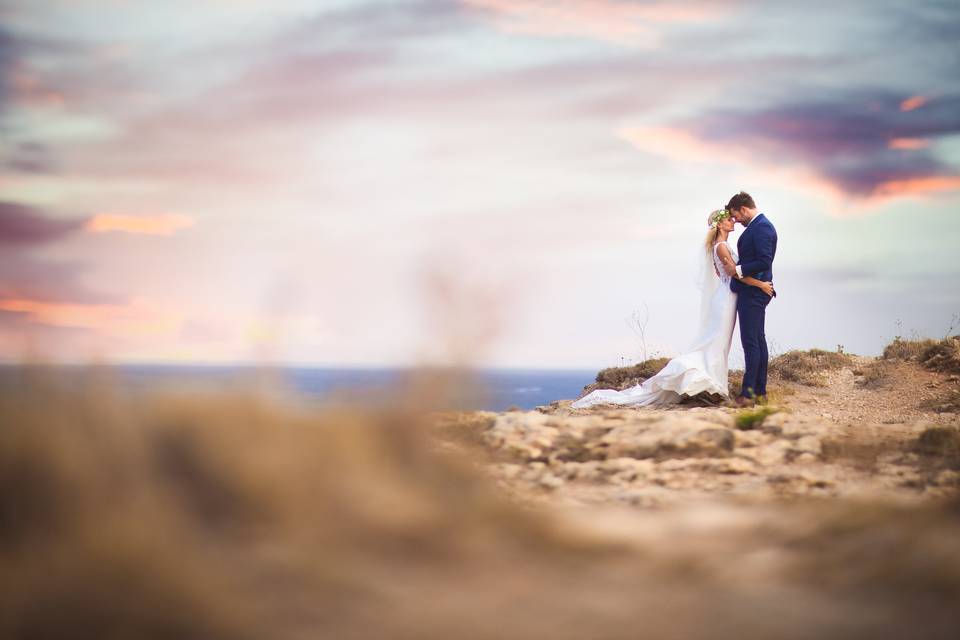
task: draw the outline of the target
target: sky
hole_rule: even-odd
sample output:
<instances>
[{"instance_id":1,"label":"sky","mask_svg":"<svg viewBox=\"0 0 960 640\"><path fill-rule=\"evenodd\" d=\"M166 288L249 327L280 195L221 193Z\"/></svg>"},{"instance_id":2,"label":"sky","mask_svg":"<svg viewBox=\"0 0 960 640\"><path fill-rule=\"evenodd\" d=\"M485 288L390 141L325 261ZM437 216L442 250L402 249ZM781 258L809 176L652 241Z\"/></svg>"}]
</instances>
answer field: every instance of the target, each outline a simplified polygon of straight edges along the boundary
<instances>
[{"instance_id":1,"label":"sky","mask_svg":"<svg viewBox=\"0 0 960 640\"><path fill-rule=\"evenodd\" d=\"M778 230L774 299L766 314L771 354L816 347L876 356L895 335L944 337L960 304L960 1L605 0L168 0L153 2L110 0L0 0L0 360L17 360L29 352L58 361L225 363L261 361L328 366L392 366L463 359L491 367L598 368L680 353L693 339L698 323L697 261L709 214L742 188ZM743 362L735 337L730 366Z\"/></svg>"}]
</instances>

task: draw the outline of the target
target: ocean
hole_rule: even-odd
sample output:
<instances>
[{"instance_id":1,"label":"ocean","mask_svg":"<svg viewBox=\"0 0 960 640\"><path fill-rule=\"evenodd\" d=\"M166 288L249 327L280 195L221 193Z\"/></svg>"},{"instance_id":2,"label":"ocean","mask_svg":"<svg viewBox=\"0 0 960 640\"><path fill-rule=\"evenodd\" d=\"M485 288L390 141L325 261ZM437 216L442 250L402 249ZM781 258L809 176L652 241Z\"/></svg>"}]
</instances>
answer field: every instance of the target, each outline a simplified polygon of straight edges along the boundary
<instances>
[{"instance_id":1,"label":"ocean","mask_svg":"<svg viewBox=\"0 0 960 640\"><path fill-rule=\"evenodd\" d=\"M477 394L470 393L461 398L448 398L446 406L450 409L504 411L511 407L530 409L561 399L575 399L584 386L594 381L597 370L520 369L488 369L472 370L472 376ZM285 391L307 400L321 400L337 395L349 395L356 398L379 394L397 387L409 369L397 368L332 368L310 367L273 367L269 370L280 382ZM138 389L161 388L194 389L229 386L247 378L256 371L256 367L229 365L138 365L113 365L114 381L125 387ZM78 370L82 367L66 367Z\"/></svg>"}]
</instances>

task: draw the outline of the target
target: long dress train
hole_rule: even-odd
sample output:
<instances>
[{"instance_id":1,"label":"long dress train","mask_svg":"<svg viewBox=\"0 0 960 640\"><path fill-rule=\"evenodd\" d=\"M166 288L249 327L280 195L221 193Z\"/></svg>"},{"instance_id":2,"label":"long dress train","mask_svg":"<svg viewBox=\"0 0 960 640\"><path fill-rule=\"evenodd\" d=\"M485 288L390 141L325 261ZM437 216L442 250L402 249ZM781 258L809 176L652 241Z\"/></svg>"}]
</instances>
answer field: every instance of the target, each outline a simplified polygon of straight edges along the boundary
<instances>
[{"instance_id":1,"label":"long dress train","mask_svg":"<svg viewBox=\"0 0 960 640\"><path fill-rule=\"evenodd\" d=\"M711 276L720 280L709 299L709 307L702 320L700 333L686 352L670 360L660 372L641 383L623 390L598 389L572 403L571 408L582 408L597 404L609 404L642 406L680 402L682 395L692 396L705 392L728 396L728 358L736 317L736 294L729 289L730 277L723 271L717 250L719 243L713 246L713 263L717 270ZM731 253L736 261L736 253L731 248Z\"/></svg>"}]
</instances>

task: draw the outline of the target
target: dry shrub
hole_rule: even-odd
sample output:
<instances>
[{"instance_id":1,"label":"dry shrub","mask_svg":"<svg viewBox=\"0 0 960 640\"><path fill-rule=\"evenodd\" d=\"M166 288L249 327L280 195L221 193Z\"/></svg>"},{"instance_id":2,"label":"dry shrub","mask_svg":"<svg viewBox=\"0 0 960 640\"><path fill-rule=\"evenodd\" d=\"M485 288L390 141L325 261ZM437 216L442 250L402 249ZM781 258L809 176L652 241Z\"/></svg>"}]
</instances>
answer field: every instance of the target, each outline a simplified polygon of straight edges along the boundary
<instances>
[{"instance_id":1,"label":"dry shrub","mask_svg":"<svg viewBox=\"0 0 960 640\"><path fill-rule=\"evenodd\" d=\"M889 365L881 359L877 359L854 373L861 376L859 382L863 387L874 389L882 387L889 381Z\"/></svg>"},{"instance_id":2,"label":"dry shrub","mask_svg":"<svg viewBox=\"0 0 960 640\"><path fill-rule=\"evenodd\" d=\"M728 383L729 395L734 398L739 392L743 382L744 370L730 370L728 373Z\"/></svg>"},{"instance_id":3,"label":"dry shrub","mask_svg":"<svg viewBox=\"0 0 960 640\"><path fill-rule=\"evenodd\" d=\"M960 336L953 336L927 346L919 356L920 363L929 370L955 374L960 374Z\"/></svg>"},{"instance_id":4,"label":"dry shrub","mask_svg":"<svg viewBox=\"0 0 960 640\"><path fill-rule=\"evenodd\" d=\"M808 386L824 386L824 379L827 372L851 365L854 361L849 355L837 352L830 352L818 349L812 349L808 351L793 350L776 357L769 362L768 371L770 376L786 381L796 382Z\"/></svg>"},{"instance_id":5,"label":"dry shrub","mask_svg":"<svg viewBox=\"0 0 960 640\"><path fill-rule=\"evenodd\" d=\"M898 336L884 348L882 355L882 359L893 360L898 360L917 361L923 352L937 342L931 339L913 340L908 340Z\"/></svg>"},{"instance_id":6,"label":"dry shrub","mask_svg":"<svg viewBox=\"0 0 960 640\"><path fill-rule=\"evenodd\" d=\"M601 370L595 378L595 382L606 386L600 388L621 389L651 377L657 373L669 362L669 358L663 358L649 359L635 365L627 367L612 367Z\"/></svg>"},{"instance_id":7,"label":"dry shrub","mask_svg":"<svg viewBox=\"0 0 960 640\"><path fill-rule=\"evenodd\" d=\"M622 390L637 385L657 373L669 362L668 358L647 359L639 364L626 367L612 367L603 369L597 373L594 383L585 386L578 397L582 397L597 389L607 389Z\"/></svg>"}]
</instances>

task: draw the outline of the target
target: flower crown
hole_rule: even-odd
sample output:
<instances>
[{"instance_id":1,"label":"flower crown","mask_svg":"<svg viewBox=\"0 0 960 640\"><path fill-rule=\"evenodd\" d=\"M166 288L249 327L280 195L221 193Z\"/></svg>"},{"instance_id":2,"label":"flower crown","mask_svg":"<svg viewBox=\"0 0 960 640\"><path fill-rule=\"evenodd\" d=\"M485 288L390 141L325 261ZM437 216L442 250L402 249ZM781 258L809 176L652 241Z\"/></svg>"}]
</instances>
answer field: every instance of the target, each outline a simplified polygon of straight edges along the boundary
<instances>
[{"instance_id":1,"label":"flower crown","mask_svg":"<svg viewBox=\"0 0 960 640\"><path fill-rule=\"evenodd\" d=\"M716 227L723 220L731 216L731 212L725 208L712 211L708 219L708 226L712 227Z\"/></svg>"}]
</instances>

